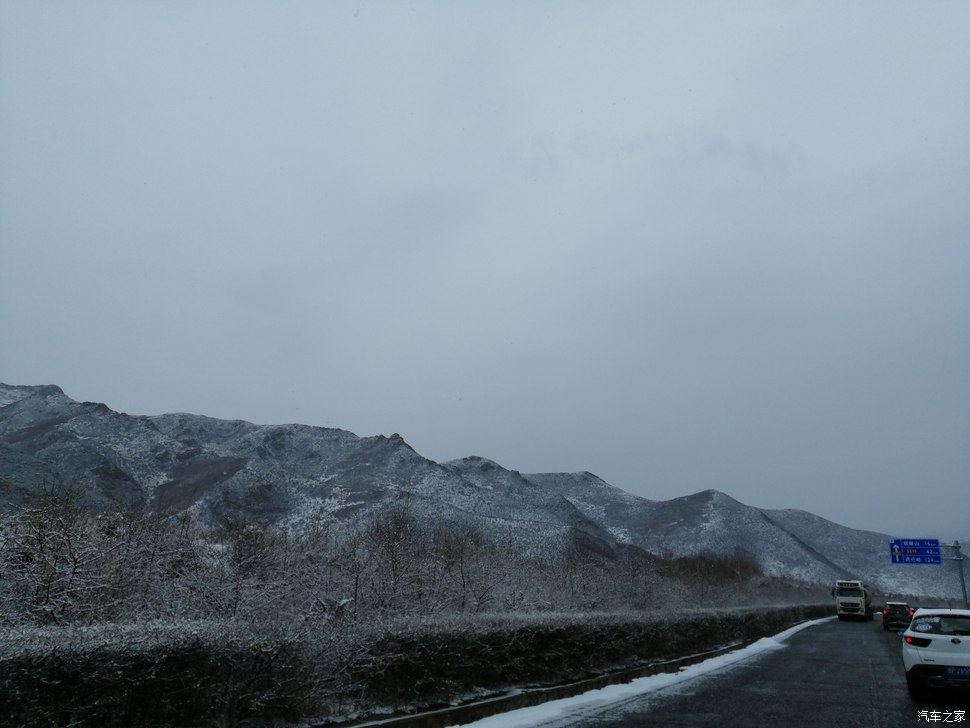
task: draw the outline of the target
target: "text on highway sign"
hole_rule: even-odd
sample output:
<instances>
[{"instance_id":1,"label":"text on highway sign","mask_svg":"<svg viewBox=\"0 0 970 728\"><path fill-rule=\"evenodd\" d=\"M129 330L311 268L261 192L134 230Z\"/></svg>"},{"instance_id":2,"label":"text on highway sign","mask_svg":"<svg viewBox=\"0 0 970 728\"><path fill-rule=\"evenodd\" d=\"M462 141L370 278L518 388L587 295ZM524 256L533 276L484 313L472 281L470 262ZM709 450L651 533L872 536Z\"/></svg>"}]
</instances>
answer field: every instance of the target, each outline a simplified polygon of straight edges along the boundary
<instances>
[{"instance_id":1,"label":"text on highway sign","mask_svg":"<svg viewBox=\"0 0 970 728\"><path fill-rule=\"evenodd\" d=\"M939 539L894 539L889 542L891 559L893 564L942 564Z\"/></svg>"}]
</instances>

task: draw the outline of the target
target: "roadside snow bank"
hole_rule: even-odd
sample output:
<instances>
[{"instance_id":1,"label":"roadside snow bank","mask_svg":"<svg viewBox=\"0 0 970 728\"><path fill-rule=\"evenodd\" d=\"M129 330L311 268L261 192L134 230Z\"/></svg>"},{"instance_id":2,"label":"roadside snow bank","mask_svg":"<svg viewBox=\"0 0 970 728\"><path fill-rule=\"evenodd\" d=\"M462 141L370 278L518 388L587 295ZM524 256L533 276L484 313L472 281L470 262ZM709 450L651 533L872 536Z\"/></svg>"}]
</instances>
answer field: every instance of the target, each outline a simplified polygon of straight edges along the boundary
<instances>
[{"instance_id":1,"label":"roadside snow bank","mask_svg":"<svg viewBox=\"0 0 970 728\"><path fill-rule=\"evenodd\" d=\"M580 712L593 710L682 683L700 678L711 673L723 670L763 653L786 648L784 641L792 635L806 628L833 619L829 617L802 623L770 637L764 637L744 648L685 667L675 673L660 674L636 679L626 684L609 686L571 697L496 715L471 723L462 724L462 728L526 728L576 715Z\"/></svg>"}]
</instances>

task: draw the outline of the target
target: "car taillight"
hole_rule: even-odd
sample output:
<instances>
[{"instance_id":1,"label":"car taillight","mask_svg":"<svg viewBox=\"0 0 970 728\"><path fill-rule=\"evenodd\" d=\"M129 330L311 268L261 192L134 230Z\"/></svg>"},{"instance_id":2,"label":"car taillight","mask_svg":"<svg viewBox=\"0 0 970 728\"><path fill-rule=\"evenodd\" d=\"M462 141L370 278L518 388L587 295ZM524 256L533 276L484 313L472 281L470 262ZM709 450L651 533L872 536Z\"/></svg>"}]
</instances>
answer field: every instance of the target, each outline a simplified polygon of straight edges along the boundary
<instances>
[{"instance_id":1,"label":"car taillight","mask_svg":"<svg viewBox=\"0 0 970 728\"><path fill-rule=\"evenodd\" d=\"M913 610L909 610L908 613L909 616L913 616L914 612Z\"/></svg>"},{"instance_id":2,"label":"car taillight","mask_svg":"<svg viewBox=\"0 0 970 728\"><path fill-rule=\"evenodd\" d=\"M926 647L931 644L931 640L929 639L922 638L910 636L906 636L905 641L906 643L916 647Z\"/></svg>"},{"instance_id":3,"label":"car taillight","mask_svg":"<svg viewBox=\"0 0 970 728\"><path fill-rule=\"evenodd\" d=\"M883 608L882 613L884 616L887 615L889 610L888 609L884 609Z\"/></svg>"}]
</instances>

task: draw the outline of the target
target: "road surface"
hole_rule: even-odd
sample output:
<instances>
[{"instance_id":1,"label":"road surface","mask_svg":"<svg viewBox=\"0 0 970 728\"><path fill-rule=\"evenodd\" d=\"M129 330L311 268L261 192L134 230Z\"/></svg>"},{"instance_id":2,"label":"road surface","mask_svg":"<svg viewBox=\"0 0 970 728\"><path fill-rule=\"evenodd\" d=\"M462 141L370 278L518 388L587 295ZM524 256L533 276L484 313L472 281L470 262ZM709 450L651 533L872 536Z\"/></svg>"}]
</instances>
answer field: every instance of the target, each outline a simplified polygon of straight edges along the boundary
<instances>
[{"instance_id":1,"label":"road surface","mask_svg":"<svg viewBox=\"0 0 970 728\"><path fill-rule=\"evenodd\" d=\"M535 724L544 728L604 728L659 727L682 728L743 726L747 727L808 728L858 726L868 728L891 728L960 722L970 727L970 712L961 721L959 711L968 709L963 697L945 704L915 705L908 696L900 655L899 635L882 630L880 619L868 622L842 622L832 619L802 630L784 640L782 648L760 653L722 670L605 706L578 706L574 712ZM939 710L939 714L920 715L920 711Z\"/></svg>"}]
</instances>

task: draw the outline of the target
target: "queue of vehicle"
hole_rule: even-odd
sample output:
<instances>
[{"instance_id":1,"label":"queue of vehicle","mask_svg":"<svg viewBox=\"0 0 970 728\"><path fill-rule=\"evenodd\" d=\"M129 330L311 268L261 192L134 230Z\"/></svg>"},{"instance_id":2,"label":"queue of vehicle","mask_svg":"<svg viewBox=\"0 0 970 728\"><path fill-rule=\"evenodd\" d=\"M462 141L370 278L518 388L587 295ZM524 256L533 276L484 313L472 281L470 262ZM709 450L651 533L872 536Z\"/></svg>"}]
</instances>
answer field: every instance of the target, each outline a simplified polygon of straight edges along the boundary
<instances>
[{"instance_id":1,"label":"queue of vehicle","mask_svg":"<svg viewBox=\"0 0 970 728\"><path fill-rule=\"evenodd\" d=\"M880 611L884 630L898 632L901 637L901 654L907 688L912 699L917 702L931 701L945 693L960 692L970 701L970 609L940 608L916 608L903 601L886 601ZM872 619L871 592L861 580L839 579L832 590L838 619Z\"/></svg>"}]
</instances>

